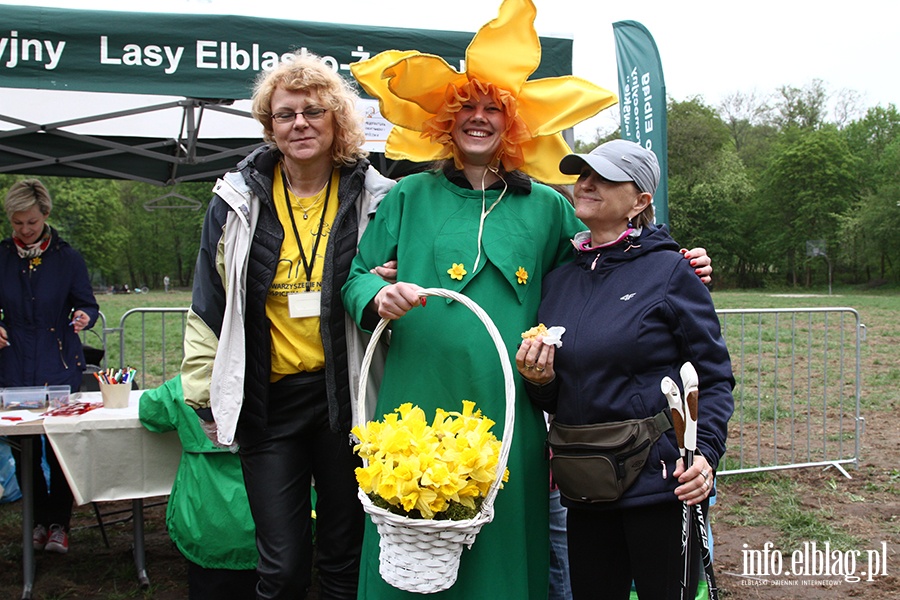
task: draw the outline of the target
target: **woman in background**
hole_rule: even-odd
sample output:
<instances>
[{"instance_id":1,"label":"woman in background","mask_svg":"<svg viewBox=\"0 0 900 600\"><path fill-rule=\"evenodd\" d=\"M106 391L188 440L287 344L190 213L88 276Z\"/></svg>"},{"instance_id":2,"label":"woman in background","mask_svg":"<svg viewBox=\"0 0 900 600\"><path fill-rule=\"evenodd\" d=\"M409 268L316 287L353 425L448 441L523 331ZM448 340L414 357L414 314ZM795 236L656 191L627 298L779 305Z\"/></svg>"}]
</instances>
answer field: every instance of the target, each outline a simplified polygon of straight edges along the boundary
<instances>
[{"instance_id":1,"label":"woman in background","mask_svg":"<svg viewBox=\"0 0 900 600\"><path fill-rule=\"evenodd\" d=\"M0 242L0 387L68 385L73 393L79 391L86 364L79 332L94 325L99 315L99 308L93 293L87 268L82 256L59 236L58 232L46 223L52 208L51 195L39 180L27 179L12 185L5 198L5 209L13 230L12 237ZM68 534L74 498L54 452L44 444L44 436L27 436L23 442L33 444L34 516L33 545L36 550L64 553L68 551ZM45 453L50 472L49 487L43 475L41 460ZM19 456L17 456L17 474L22 478Z\"/></svg>"}]
</instances>

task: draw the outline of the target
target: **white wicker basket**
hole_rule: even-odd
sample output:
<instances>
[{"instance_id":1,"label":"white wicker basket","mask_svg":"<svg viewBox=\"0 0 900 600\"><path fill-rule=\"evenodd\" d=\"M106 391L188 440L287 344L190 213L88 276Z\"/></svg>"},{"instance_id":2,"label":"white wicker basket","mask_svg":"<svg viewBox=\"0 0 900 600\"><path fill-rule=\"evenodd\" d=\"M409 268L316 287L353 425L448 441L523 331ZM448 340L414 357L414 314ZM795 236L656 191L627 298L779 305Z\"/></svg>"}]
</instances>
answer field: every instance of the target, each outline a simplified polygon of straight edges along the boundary
<instances>
[{"instance_id":1,"label":"white wicker basket","mask_svg":"<svg viewBox=\"0 0 900 600\"><path fill-rule=\"evenodd\" d=\"M497 466L498 477L491 486L476 517L466 520L446 520L414 519L391 513L374 505L368 496L360 489L358 495L364 509L370 516L380 535L380 574L388 584L405 591L426 594L439 592L449 588L455 583L463 546L471 547L479 530L493 519L493 505L507 462L513 434L515 411L515 388L512 369L506 348L497 328L481 307L465 296L439 287L420 290L419 296L439 296L459 302L471 310L486 327L499 354L503 374L506 403L504 430ZM359 419L366 419L365 406L366 380L377 341L389 322L383 318L374 330L362 363L357 402Z\"/></svg>"}]
</instances>

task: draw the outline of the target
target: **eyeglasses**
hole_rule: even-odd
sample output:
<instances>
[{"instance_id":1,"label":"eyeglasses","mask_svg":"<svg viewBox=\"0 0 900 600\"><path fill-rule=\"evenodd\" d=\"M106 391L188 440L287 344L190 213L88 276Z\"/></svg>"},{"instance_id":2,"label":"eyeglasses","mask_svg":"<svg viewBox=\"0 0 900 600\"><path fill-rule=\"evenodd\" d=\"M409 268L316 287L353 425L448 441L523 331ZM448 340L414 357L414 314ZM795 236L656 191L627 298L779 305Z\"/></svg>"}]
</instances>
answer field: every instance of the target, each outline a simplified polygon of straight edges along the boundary
<instances>
[{"instance_id":1,"label":"eyeglasses","mask_svg":"<svg viewBox=\"0 0 900 600\"><path fill-rule=\"evenodd\" d=\"M294 112L279 112L270 115L273 121L280 124L285 124L295 122L297 115L302 115L306 121L310 122L319 120L324 117L327 109L319 107L311 107L302 111Z\"/></svg>"}]
</instances>

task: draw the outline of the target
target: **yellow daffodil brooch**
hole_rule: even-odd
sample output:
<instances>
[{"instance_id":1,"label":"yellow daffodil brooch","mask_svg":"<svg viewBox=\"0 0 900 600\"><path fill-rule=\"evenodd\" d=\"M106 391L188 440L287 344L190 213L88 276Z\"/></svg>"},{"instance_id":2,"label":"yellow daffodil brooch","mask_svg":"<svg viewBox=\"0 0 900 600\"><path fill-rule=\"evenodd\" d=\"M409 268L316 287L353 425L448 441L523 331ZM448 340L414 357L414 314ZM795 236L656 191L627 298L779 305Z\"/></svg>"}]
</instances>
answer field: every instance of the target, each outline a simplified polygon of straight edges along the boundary
<instances>
[{"instance_id":1,"label":"yellow daffodil brooch","mask_svg":"<svg viewBox=\"0 0 900 600\"><path fill-rule=\"evenodd\" d=\"M453 263L452 267L446 271L452 277L450 278L461 281L466 274L468 273L465 269L462 263Z\"/></svg>"},{"instance_id":2,"label":"yellow daffodil brooch","mask_svg":"<svg viewBox=\"0 0 900 600\"><path fill-rule=\"evenodd\" d=\"M519 284L527 284L528 274L524 267L520 266L515 274Z\"/></svg>"},{"instance_id":3,"label":"yellow daffodil brooch","mask_svg":"<svg viewBox=\"0 0 900 600\"><path fill-rule=\"evenodd\" d=\"M395 125L386 142L387 158L425 162L454 157L460 167L450 135L456 113L469 98L490 95L508 116L498 158L508 172L517 169L542 182L564 184L574 182L574 177L560 174L558 166L561 159L571 151L560 133L617 102L613 93L581 78L568 76L528 80L540 64L541 50L539 38L534 28L536 9L532 0L504 0L496 18L482 27L466 49L466 72L455 71L442 57L411 51L390 50L351 65L351 72L367 93L379 100L382 115Z\"/></svg>"},{"instance_id":4,"label":"yellow daffodil brooch","mask_svg":"<svg viewBox=\"0 0 900 600\"><path fill-rule=\"evenodd\" d=\"M33 257L29 262L29 270L34 271L42 262L42 261L41 257Z\"/></svg>"}]
</instances>

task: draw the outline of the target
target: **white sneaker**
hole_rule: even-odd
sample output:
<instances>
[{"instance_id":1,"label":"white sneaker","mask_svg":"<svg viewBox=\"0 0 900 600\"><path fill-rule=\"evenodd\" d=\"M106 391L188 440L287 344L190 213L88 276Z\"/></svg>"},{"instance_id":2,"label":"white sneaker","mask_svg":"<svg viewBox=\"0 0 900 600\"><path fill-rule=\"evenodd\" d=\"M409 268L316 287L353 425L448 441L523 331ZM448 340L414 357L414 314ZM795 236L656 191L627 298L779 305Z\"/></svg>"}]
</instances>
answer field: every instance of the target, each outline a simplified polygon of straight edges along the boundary
<instances>
[{"instance_id":1,"label":"white sneaker","mask_svg":"<svg viewBox=\"0 0 900 600\"><path fill-rule=\"evenodd\" d=\"M46 528L42 525L36 525L33 530L33 548L36 550L43 550L48 540L48 533Z\"/></svg>"}]
</instances>

